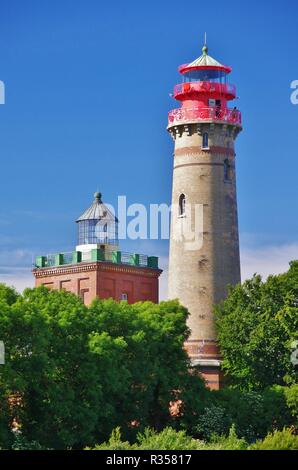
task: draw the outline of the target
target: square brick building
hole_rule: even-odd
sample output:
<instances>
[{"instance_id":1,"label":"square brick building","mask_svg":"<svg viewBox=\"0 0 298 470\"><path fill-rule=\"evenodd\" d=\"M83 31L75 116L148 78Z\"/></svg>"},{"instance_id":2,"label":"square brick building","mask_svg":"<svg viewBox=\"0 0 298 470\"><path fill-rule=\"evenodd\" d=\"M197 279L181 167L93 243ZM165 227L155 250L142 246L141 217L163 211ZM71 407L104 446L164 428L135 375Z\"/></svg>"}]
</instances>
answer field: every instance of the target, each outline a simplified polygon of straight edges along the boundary
<instances>
[{"instance_id":1,"label":"square brick building","mask_svg":"<svg viewBox=\"0 0 298 470\"><path fill-rule=\"evenodd\" d=\"M95 193L94 203L77 219L78 229L78 244L74 252L42 256L37 257L33 271L36 287L42 285L52 289L64 289L79 296L86 305L90 304L94 298L98 297L103 299L112 298L117 301L125 300L129 303L148 300L157 303L159 299L159 277L162 271L158 267L158 258L154 256L149 256L119 251L118 238L118 219L102 201L100 193Z\"/></svg>"}]
</instances>

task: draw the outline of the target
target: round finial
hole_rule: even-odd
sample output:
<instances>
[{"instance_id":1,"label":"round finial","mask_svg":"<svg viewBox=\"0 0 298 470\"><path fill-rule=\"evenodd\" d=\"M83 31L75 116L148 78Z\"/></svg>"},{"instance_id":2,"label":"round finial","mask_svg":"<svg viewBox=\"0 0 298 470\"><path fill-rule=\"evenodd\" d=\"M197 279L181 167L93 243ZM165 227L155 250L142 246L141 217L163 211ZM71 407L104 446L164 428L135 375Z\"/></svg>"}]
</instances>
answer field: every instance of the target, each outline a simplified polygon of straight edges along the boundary
<instances>
[{"instance_id":1,"label":"round finial","mask_svg":"<svg viewBox=\"0 0 298 470\"><path fill-rule=\"evenodd\" d=\"M207 55L208 51L208 48L206 44L205 44L202 49L203 54L206 55Z\"/></svg>"},{"instance_id":2,"label":"round finial","mask_svg":"<svg viewBox=\"0 0 298 470\"><path fill-rule=\"evenodd\" d=\"M101 200L102 194L99 192L95 192L94 195L95 200L96 200L100 202Z\"/></svg>"}]
</instances>

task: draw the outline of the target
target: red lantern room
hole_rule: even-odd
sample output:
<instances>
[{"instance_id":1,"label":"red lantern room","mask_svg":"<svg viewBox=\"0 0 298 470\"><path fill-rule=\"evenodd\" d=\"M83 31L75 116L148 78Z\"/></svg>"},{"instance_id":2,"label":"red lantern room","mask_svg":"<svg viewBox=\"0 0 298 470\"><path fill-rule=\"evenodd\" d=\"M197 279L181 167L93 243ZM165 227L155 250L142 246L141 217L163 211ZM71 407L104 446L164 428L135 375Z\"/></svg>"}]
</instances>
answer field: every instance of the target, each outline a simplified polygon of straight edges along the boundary
<instances>
[{"instance_id":1,"label":"red lantern room","mask_svg":"<svg viewBox=\"0 0 298 470\"><path fill-rule=\"evenodd\" d=\"M227 122L241 126L241 112L235 108L228 108L228 102L236 98L236 87L228 82L228 76L232 69L229 67L220 63L208 55L208 47L204 45L201 56L189 64L180 65L179 70L183 77L183 81L174 87L174 98L181 102L181 107L170 111L168 117L168 126L171 127L176 124L188 123L202 121L206 122L211 121Z\"/></svg>"}]
</instances>

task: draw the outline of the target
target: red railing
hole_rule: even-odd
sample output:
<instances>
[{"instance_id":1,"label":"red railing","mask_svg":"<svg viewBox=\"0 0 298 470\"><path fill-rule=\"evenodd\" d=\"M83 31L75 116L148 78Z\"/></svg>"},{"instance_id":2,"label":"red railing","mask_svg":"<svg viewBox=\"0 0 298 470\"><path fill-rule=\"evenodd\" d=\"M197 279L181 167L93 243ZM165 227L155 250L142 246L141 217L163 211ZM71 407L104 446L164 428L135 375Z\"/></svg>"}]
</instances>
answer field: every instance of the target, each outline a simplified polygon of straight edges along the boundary
<instances>
[{"instance_id":1,"label":"red railing","mask_svg":"<svg viewBox=\"0 0 298 470\"><path fill-rule=\"evenodd\" d=\"M168 121L170 126L176 123L196 121L203 121L207 120L214 121L222 121L230 123L235 124L241 125L241 112L236 109L231 109L227 108L223 109L219 109L215 107L205 107L201 108L180 108L172 110L168 114Z\"/></svg>"},{"instance_id":2,"label":"red railing","mask_svg":"<svg viewBox=\"0 0 298 470\"><path fill-rule=\"evenodd\" d=\"M176 85L174 88L174 97L179 99L179 95L191 93L211 93L223 95L228 95L231 99L236 97L236 86L232 84L224 84L206 81L200 82L188 82Z\"/></svg>"}]
</instances>

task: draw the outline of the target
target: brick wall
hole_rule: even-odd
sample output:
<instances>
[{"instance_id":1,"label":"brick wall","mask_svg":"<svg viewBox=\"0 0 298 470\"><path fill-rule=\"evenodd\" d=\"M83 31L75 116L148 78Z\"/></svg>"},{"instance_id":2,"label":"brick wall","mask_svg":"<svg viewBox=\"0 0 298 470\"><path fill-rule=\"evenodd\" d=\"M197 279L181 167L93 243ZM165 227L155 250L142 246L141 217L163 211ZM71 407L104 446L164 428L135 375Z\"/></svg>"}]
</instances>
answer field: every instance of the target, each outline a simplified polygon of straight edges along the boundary
<instances>
[{"instance_id":1,"label":"brick wall","mask_svg":"<svg viewBox=\"0 0 298 470\"><path fill-rule=\"evenodd\" d=\"M158 269L154 269L112 264L104 262L93 262L91 263L81 263L69 266L62 266L47 268L34 269L35 283L36 287L43 285L51 289L64 289L81 297L85 304L90 304L95 297L103 298L112 298L118 301L121 299L121 294L126 294L129 303L148 300L158 303L159 283L158 279L162 271Z\"/></svg>"}]
</instances>

